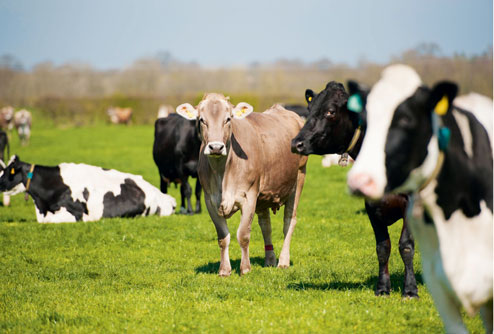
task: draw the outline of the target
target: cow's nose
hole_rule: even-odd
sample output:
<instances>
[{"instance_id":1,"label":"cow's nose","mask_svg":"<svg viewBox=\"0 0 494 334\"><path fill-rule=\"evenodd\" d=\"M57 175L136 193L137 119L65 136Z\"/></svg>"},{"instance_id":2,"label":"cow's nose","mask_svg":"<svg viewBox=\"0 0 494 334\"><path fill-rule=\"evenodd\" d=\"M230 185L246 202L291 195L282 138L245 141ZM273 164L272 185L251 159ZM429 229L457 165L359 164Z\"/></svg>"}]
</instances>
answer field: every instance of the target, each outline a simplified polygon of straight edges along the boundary
<instances>
[{"instance_id":1,"label":"cow's nose","mask_svg":"<svg viewBox=\"0 0 494 334\"><path fill-rule=\"evenodd\" d=\"M210 153L214 155L220 155L223 153L224 145L223 143L210 143L208 144L210 152Z\"/></svg>"},{"instance_id":2,"label":"cow's nose","mask_svg":"<svg viewBox=\"0 0 494 334\"><path fill-rule=\"evenodd\" d=\"M378 188L376 183L374 179L369 175L365 173L360 173L358 174L354 174L350 175L347 182L351 193L355 195L368 197L369 198L377 199L378 195Z\"/></svg>"},{"instance_id":3,"label":"cow's nose","mask_svg":"<svg viewBox=\"0 0 494 334\"><path fill-rule=\"evenodd\" d=\"M297 141L293 140L292 143L291 148L293 153L301 153L304 149L304 142L302 141Z\"/></svg>"}]
</instances>

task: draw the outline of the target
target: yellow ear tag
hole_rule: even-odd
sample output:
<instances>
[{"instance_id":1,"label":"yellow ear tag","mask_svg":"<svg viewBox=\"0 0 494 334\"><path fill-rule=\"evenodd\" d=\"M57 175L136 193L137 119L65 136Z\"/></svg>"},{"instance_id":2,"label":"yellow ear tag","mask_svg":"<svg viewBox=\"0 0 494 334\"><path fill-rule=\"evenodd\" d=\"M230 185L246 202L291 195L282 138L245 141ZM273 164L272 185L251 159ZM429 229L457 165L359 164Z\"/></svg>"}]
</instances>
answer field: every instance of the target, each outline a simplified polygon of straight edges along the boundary
<instances>
[{"instance_id":1,"label":"yellow ear tag","mask_svg":"<svg viewBox=\"0 0 494 334\"><path fill-rule=\"evenodd\" d=\"M13 167L11 170L11 174L14 175L15 174L15 170Z\"/></svg>"},{"instance_id":2,"label":"yellow ear tag","mask_svg":"<svg viewBox=\"0 0 494 334\"><path fill-rule=\"evenodd\" d=\"M442 116L446 114L449 107L449 104L447 96L443 96L441 100L437 103L434 110L436 114Z\"/></svg>"},{"instance_id":3,"label":"yellow ear tag","mask_svg":"<svg viewBox=\"0 0 494 334\"><path fill-rule=\"evenodd\" d=\"M310 102L312 101L312 97L309 96L308 99L309 103Z\"/></svg>"},{"instance_id":4,"label":"yellow ear tag","mask_svg":"<svg viewBox=\"0 0 494 334\"><path fill-rule=\"evenodd\" d=\"M248 108L247 106L243 106L241 109L236 111L236 116L239 117L240 117L247 112Z\"/></svg>"}]
</instances>

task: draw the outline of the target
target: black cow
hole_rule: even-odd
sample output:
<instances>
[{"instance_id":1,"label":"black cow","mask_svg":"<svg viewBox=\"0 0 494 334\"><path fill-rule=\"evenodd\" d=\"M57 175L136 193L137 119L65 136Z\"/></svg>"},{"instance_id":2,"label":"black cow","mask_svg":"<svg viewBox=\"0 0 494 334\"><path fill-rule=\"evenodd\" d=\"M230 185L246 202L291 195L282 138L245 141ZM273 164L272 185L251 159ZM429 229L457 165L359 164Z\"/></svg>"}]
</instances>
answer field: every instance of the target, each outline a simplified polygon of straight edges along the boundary
<instances>
[{"instance_id":1,"label":"black cow","mask_svg":"<svg viewBox=\"0 0 494 334\"><path fill-rule=\"evenodd\" d=\"M193 214L191 200L192 190L188 180L189 176L197 178L197 165L199 156L200 142L196 128L195 121L191 121L184 118L177 114L171 114L167 117L155 120L155 135L153 149L153 157L159 171L160 177L160 187L162 192L166 194L169 183L180 184L181 202L180 213L187 214ZM201 213L201 185L198 179L195 186L196 205L195 213ZM187 208L185 205L185 198L187 201Z\"/></svg>"},{"instance_id":2,"label":"black cow","mask_svg":"<svg viewBox=\"0 0 494 334\"><path fill-rule=\"evenodd\" d=\"M471 317L480 309L487 334L493 332L493 177L492 122L493 104L492 99L475 94L455 99L458 89L455 83L444 81L437 83L432 89L423 85L417 73L410 66L396 64L386 68L368 96L367 111L368 129L360 154L348 176L348 184L351 192L373 198L379 198L390 192L406 192L411 194L407 216L410 227L420 244L424 278L448 333L467 333L460 310L462 305Z\"/></svg>"},{"instance_id":3,"label":"black cow","mask_svg":"<svg viewBox=\"0 0 494 334\"><path fill-rule=\"evenodd\" d=\"M348 154L355 160L359 152L365 133L365 117L355 112L348 110L347 105L349 96L346 92L342 84L333 81L328 83L325 89L318 94L309 89L305 93L310 113L304 126L300 132L292 141L292 152L305 155L314 154ZM391 248L391 244L388 231L388 227L398 220L404 217L408 199L407 195L390 195L379 201L365 200L365 207L375 234L376 242L376 249L379 265L379 276L375 292L376 295L389 295L391 286L388 264ZM405 278L402 293L403 297L419 297L413 268L414 240L407 227L406 219L404 219L399 245L399 250L405 266ZM349 81L350 94L360 93L360 106L364 103L369 88L359 85L353 81Z\"/></svg>"}]
</instances>

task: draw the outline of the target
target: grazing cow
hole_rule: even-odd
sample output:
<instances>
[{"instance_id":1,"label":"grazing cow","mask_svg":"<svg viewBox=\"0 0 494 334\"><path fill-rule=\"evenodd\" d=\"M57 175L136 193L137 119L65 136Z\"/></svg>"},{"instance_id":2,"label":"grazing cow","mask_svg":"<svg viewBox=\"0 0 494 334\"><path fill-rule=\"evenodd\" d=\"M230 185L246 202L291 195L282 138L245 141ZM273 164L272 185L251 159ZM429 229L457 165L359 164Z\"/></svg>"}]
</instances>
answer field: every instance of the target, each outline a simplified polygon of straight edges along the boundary
<instances>
[{"instance_id":1,"label":"grazing cow","mask_svg":"<svg viewBox=\"0 0 494 334\"><path fill-rule=\"evenodd\" d=\"M30 139L32 122L32 116L30 112L24 109L22 109L15 113L14 118L14 124L16 128L22 145L28 144Z\"/></svg>"},{"instance_id":2,"label":"grazing cow","mask_svg":"<svg viewBox=\"0 0 494 334\"><path fill-rule=\"evenodd\" d=\"M131 121L132 113L132 108L131 108L110 107L107 111L108 117L109 115L110 121L114 124L124 124L128 125Z\"/></svg>"},{"instance_id":3,"label":"grazing cow","mask_svg":"<svg viewBox=\"0 0 494 334\"><path fill-rule=\"evenodd\" d=\"M102 218L145 216L155 214L161 216L166 216L172 214L176 205L175 199L168 195L163 194L156 188L147 182L140 176L83 164L64 163L51 167L34 165L21 161L17 156L13 156L4 170L0 174L0 191L12 191L21 184L34 201L38 223L55 223L98 220Z\"/></svg>"},{"instance_id":4,"label":"grazing cow","mask_svg":"<svg viewBox=\"0 0 494 334\"><path fill-rule=\"evenodd\" d=\"M0 111L0 128L6 131L10 131L13 129L14 123L13 125L14 112L14 108L10 106L5 106L7 107L3 107Z\"/></svg>"},{"instance_id":5,"label":"grazing cow","mask_svg":"<svg viewBox=\"0 0 494 334\"><path fill-rule=\"evenodd\" d=\"M194 121L185 119L179 115L172 114L165 118L158 118L155 122L155 135L153 147L153 157L159 171L160 177L160 188L163 193L167 193L167 189L170 182L180 183L181 202L180 213L187 214L192 214L193 212L191 201L192 190L188 180L189 176L197 178L197 167L199 156L199 151L201 143L199 139ZM201 185L198 179L195 188L196 204L195 213L201 213Z\"/></svg>"},{"instance_id":6,"label":"grazing cow","mask_svg":"<svg viewBox=\"0 0 494 334\"><path fill-rule=\"evenodd\" d=\"M303 121L298 115L285 109L279 105L275 105L263 113L252 113L253 107L243 101L234 107L227 98L220 94L211 93L205 95L196 108L187 103L177 106L177 113L188 119L198 119L202 143L199 157L198 174L205 193L205 200L209 214L216 228L221 254L219 276L229 276L231 272L229 252L230 235L226 220L240 209L242 213L237 235L242 254L240 268L241 275L250 271L249 247L251 226L254 213L257 213L265 244L265 265L270 266L276 265L276 258L271 239L271 227L269 209L275 212L284 204L284 241L279 260L278 267L288 267L290 263L290 243L296 222L296 211L304 182L307 158L290 153L290 140L302 127Z\"/></svg>"},{"instance_id":7,"label":"grazing cow","mask_svg":"<svg viewBox=\"0 0 494 334\"><path fill-rule=\"evenodd\" d=\"M362 146L361 152L348 176L348 184L351 191L372 198L380 198L390 192L404 192L411 193L407 217L414 235L420 243L424 278L448 333L467 333L460 311L461 305L469 315L473 315L480 309L487 333L492 333L493 267L493 158L491 142L492 123L482 124L476 116L492 112L492 101L486 111L476 110L468 111L455 105L454 101L458 88L455 83L444 81L440 82L431 89L423 85L419 76L412 68L404 65L393 65L384 70L381 78L372 89L367 99L367 112L368 130Z\"/></svg>"},{"instance_id":8,"label":"grazing cow","mask_svg":"<svg viewBox=\"0 0 494 334\"><path fill-rule=\"evenodd\" d=\"M176 111L174 109L171 105L160 105L157 116L157 118L165 118Z\"/></svg>"},{"instance_id":9,"label":"grazing cow","mask_svg":"<svg viewBox=\"0 0 494 334\"><path fill-rule=\"evenodd\" d=\"M359 114L348 109L352 103L342 84L332 81L317 95L311 90L306 90L306 97L310 112L308 119L300 133L292 141L292 151L303 155L316 154L349 154L351 158L355 159L359 153L362 142L366 132L362 122L362 118ZM375 235L377 256L379 265L379 276L375 291L376 296L389 295L391 287L388 265L391 249L391 245L388 227L404 216L407 203L407 195L390 195L380 201L365 200L365 207ZM399 245L400 254L405 266L403 297L419 297L413 267L414 241L407 227L407 223L404 218ZM364 101L368 89L353 82L349 84L350 94L360 93Z\"/></svg>"}]
</instances>

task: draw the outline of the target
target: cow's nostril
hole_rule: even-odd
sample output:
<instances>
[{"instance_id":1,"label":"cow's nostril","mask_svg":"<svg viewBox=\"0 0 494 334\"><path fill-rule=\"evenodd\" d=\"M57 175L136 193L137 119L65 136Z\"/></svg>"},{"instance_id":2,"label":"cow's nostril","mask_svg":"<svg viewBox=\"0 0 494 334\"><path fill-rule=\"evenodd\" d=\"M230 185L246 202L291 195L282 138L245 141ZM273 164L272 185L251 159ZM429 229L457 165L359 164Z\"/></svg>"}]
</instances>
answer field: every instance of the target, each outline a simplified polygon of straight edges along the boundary
<instances>
[{"instance_id":1,"label":"cow's nostril","mask_svg":"<svg viewBox=\"0 0 494 334\"><path fill-rule=\"evenodd\" d=\"M298 149L302 149L304 145L303 141L300 141L296 143L296 148Z\"/></svg>"}]
</instances>

